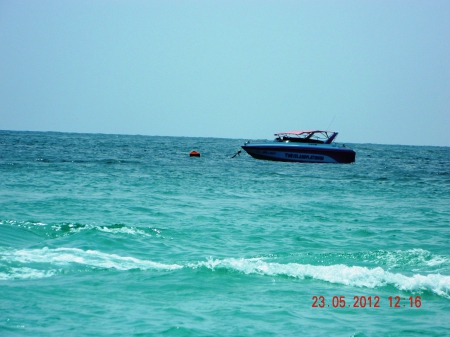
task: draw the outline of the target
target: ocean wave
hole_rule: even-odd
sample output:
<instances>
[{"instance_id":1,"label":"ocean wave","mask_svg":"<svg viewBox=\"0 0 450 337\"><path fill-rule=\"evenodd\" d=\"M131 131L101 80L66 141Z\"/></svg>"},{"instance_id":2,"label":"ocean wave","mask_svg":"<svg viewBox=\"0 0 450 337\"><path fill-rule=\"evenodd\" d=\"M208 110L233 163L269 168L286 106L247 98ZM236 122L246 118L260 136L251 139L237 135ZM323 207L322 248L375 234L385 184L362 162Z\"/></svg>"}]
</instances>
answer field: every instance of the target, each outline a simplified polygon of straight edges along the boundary
<instances>
[{"instance_id":1,"label":"ocean wave","mask_svg":"<svg viewBox=\"0 0 450 337\"><path fill-rule=\"evenodd\" d=\"M223 269L240 272L246 274L256 274L268 276L284 276L302 279L308 278L337 284L341 284L349 286L371 288L382 287L390 285L402 291L430 291L440 296L450 299L450 276L435 274L422 275L418 274L407 276L400 273L394 273L387 271L380 267L370 268L358 266L349 266L341 264L327 266L293 263L283 264L279 263L267 262L260 258L250 259L242 259L228 258L230 259L217 260L211 259L201 262L188 264L188 266L195 269L203 267L212 270Z\"/></svg>"},{"instance_id":2,"label":"ocean wave","mask_svg":"<svg viewBox=\"0 0 450 337\"><path fill-rule=\"evenodd\" d=\"M379 264L386 265L392 268L397 267L411 266L412 267L428 266L429 267L446 266L450 265L450 258L440 255L434 254L426 250L420 249L411 249L409 250L383 251L378 251L367 254L368 260L372 260Z\"/></svg>"},{"instance_id":3,"label":"ocean wave","mask_svg":"<svg viewBox=\"0 0 450 337\"><path fill-rule=\"evenodd\" d=\"M47 224L40 222L32 222L28 221L20 222L12 220L0 220L0 225L7 225L28 230L41 236L55 238L72 235L86 231L99 231L107 233L128 235L146 237L157 236L161 234L161 231L155 228L149 228L130 226L121 224L117 224L106 226L90 224L64 223Z\"/></svg>"},{"instance_id":4,"label":"ocean wave","mask_svg":"<svg viewBox=\"0 0 450 337\"><path fill-rule=\"evenodd\" d=\"M126 270L138 269L143 270L172 270L182 268L182 265L172 264L167 264L156 262L149 260L143 260L132 257L125 257L114 254L109 254L94 250L83 250L76 248L58 248L54 249L46 248L34 249L10 250L6 249L0 250L0 262L3 261L8 264L19 264L16 269L22 267L28 268L27 265L32 265L36 268L37 264L43 267L56 266L61 267L68 266L72 264L82 265L86 267L107 269ZM12 273L9 278L16 279L16 274ZM36 275L38 279L40 275Z\"/></svg>"},{"instance_id":5,"label":"ocean wave","mask_svg":"<svg viewBox=\"0 0 450 337\"><path fill-rule=\"evenodd\" d=\"M363 252L341 253L321 253L317 254L303 253L299 253L280 255L264 255L259 257L265 260L282 260L292 262L296 262L304 264L311 264L315 265L319 264L328 265L343 264L347 265L355 263L356 264L363 262L366 266L373 267L380 266L389 270L403 270L407 269L412 271L423 272L434 272L449 270L450 266L450 257L433 253L423 249L410 249L408 250L400 250L390 251L380 250Z\"/></svg>"},{"instance_id":6,"label":"ocean wave","mask_svg":"<svg viewBox=\"0 0 450 337\"><path fill-rule=\"evenodd\" d=\"M4 280L17 279L37 279L49 277L54 276L58 271L54 269L46 270L42 270L25 267L19 268L7 268L7 271L4 272L0 272L0 281Z\"/></svg>"},{"instance_id":7,"label":"ocean wave","mask_svg":"<svg viewBox=\"0 0 450 337\"><path fill-rule=\"evenodd\" d=\"M423 249L414 249L389 251L383 250L370 251L366 252L342 253L310 254L306 256L304 260L321 261L326 261L332 264L341 264L337 261L345 261L344 264L347 264L353 260L356 261L361 261L367 264L375 266L381 266L385 267L389 270L394 269L403 269L407 268L416 271L425 269L434 271L439 268L448 269L450 266L450 258L446 256L435 254ZM301 260L304 257L300 255L298 256Z\"/></svg>"},{"instance_id":8,"label":"ocean wave","mask_svg":"<svg viewBox=\"0 0 450 337\"><path fill-rule=\"evenodd\" d=\"M77 248L10 249L2 248L0 252L0 280L36 278L49 277L71 268L74 264L79 271L79 265L92 269L111 269L123 271L136 269L140 270L171 271L182 269L188 269L195 270L203 268L213 272L222 270L241 273L247 275L280 276L301 279L312 279L337 284L355 287L375 288L379 287L392 286L402 291L419 292L428 291L443 297L450 299L450 276L438 274L420 274L406 275L385 270L381 267L370 268L362 266L349 266L344 264L324 265L317 265L297 263L288 263L268 262L263 258L237 258L215 259L211 258L203 261L180 263L164 263L107 253L94 250L82 250Z\"/></svg>"}]
</instances>

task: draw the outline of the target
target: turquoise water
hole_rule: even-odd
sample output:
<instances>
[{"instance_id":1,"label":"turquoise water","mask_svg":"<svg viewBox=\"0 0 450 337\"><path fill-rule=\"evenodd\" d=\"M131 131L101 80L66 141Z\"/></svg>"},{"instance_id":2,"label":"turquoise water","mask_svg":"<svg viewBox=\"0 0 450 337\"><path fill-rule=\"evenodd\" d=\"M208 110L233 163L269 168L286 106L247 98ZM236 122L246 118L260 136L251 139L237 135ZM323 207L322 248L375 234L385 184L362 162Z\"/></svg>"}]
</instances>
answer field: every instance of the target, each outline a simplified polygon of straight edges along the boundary
<instances>
[{"instance_id":1,"label":"turquoise water","mask_svg":"<svg viewBox=\"0 0 450 337\"><path fill-rule=\"evenodd\" d=\"M365 144L346 144L357 152L356 163L348 165L284 163L256 160L244 153L231 160L245 140L233 139L164 137L0 131L0 336L99 336L103 335L232 336L408 336L450 336L450 148ZM199 150L201 158L189 157L190 150Z\"/></svg>"}]
</instances>

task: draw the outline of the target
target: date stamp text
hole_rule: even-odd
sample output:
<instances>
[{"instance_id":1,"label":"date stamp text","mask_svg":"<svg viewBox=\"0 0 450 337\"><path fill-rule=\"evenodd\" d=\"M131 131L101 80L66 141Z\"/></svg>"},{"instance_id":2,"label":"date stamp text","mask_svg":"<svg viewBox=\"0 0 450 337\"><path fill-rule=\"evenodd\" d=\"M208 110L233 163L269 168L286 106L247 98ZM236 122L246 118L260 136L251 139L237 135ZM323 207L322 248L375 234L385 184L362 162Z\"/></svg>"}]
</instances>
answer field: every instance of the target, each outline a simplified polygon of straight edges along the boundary
<instances>
[{"instance_id":1,"label":"date stamp text","mask_svg":"<svg viewBox=\"0 0 450 337\"><path fill-rule=\"evenodd\" d=\"M384 305L390 308L420 308L422 305L422 298L419 296L402 297L398 296L390 296L387 298L387 302L379 296L353 296L353 300L346 299L345 296L332 296L332 298L327 298L324 296L312 296L312 308L357 308L379 308Z\"/></svg>"}]
</instances>

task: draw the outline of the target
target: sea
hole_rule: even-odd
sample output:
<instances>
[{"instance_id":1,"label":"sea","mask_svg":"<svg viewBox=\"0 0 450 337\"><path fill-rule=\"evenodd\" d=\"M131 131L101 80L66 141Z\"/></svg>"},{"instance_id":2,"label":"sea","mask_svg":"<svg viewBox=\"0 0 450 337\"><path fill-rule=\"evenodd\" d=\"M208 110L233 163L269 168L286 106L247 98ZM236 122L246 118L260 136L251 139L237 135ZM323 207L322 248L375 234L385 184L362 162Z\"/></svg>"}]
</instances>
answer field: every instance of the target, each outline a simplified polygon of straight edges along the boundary
<instances>
[{"instance_id":1,"label":"sea","mask_svg":"<svg viewBox=\"0 0 450 337\"><path fill-rule=\"evenodd\" d=\"M450 336L450 147L365 144L345 144L356 151L356 162L352 164L320 164L273 162L254 159L239 148L247 139L203 138L42 132L0 131L0 336ZM201 157L189 157L192 150L198 151Z\"/></svg>"}]
</instances>

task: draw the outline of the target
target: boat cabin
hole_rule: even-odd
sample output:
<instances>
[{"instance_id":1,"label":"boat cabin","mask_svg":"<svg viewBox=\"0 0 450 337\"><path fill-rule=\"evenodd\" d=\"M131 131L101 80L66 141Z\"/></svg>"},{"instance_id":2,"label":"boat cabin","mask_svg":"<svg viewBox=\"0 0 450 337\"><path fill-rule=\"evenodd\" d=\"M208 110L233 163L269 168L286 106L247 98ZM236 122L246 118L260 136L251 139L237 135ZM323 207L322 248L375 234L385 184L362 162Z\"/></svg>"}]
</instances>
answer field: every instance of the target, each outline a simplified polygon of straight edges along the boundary
<instances>
[{"instance_id":1,"label":"boat cabin","mask_svg":"<svg viewBox=\"0 0 450 337\"><path fill-rule=\"evenodd\" d=\"M275 141L282 142L294 142L314 144L330 144L336 137L338 133L333 131L310 130L308 131L297 131L283 132L275 134Z\"/></svg>"}]
</instances>

